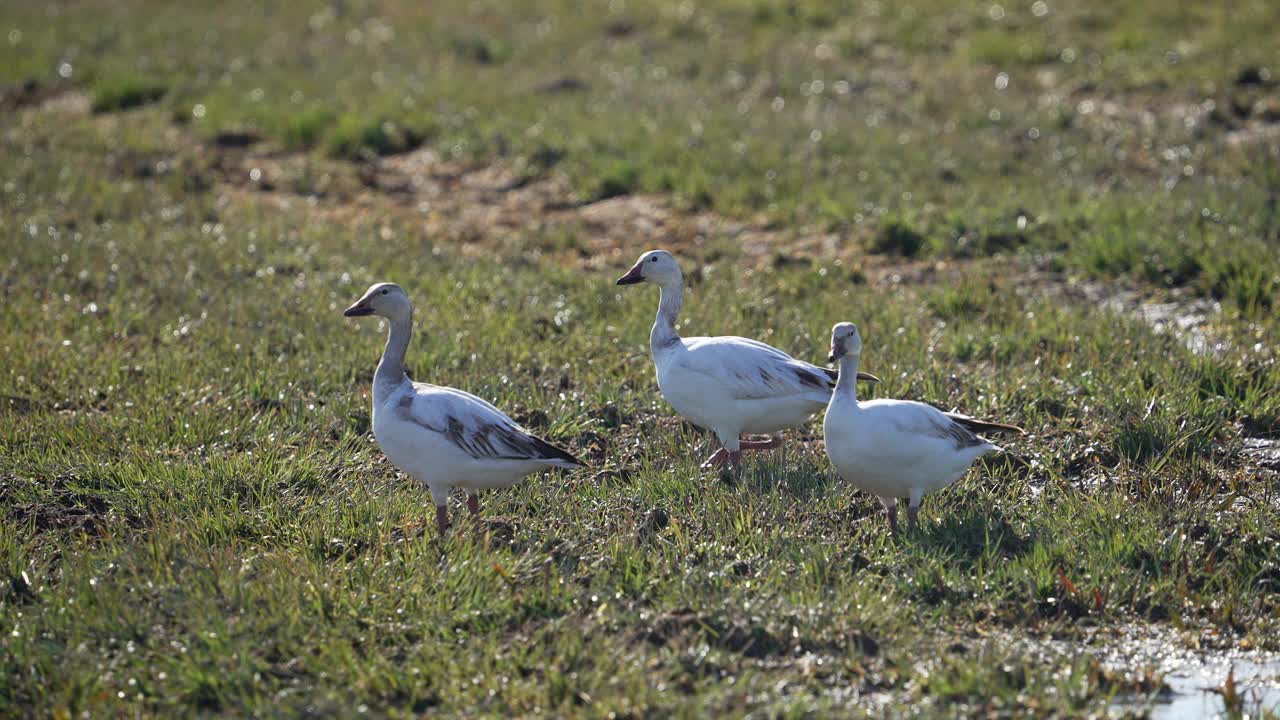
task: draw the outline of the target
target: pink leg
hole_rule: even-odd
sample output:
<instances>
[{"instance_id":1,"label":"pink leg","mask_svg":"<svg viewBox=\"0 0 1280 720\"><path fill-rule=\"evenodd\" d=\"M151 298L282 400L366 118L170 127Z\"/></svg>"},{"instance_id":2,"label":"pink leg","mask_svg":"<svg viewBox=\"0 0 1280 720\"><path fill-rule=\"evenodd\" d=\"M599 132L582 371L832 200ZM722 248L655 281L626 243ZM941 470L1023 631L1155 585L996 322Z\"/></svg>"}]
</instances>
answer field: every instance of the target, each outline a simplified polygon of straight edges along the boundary
<instances>
[{"instance_id":1,"label":"pink leg","mask_svg":"<svg viewBox=\"0 0 1280 720\"><path fill-rule=\"evenodd\" d=\"M480 504L478 499L478 495L474 494L472 495L468 495L467 500L467 505L468 509L473 516L480 514Z\"/></svg>"},{"instance_id":2,"label":"pink leg","mask_svg":"<svg viewBox=\"0 0 1280 720\"><path fill-rule=\"evenodd\" d=\"M887 502L884 502L886 508L890 530L893 536L897 536L899 533L897 502L895 498Z\"/></svg>"},{"instance_id":3,"label":"pink leg","mask_svg":"<svg viewBox=\"0 0 1280 720\"><path fill-rule=\"evenodd\" d=\"M917 516L921 503L923 493L917 489L913 489L910 493L908 508L908 524L911 531L917 530Z\"/></svg>"},{"instance_id":4,"label":"pink leg","mask_svg":"<svg viewBox=\"0 0 1280 720\"><path fill-rule=\"evenodd\" d=\"M702 465L702 469L708 469L714 467L722 467L728 461L729 451L721 447L707 459Z\"/></svg>"},{"instance_id":5,"label":"pink leg","mask_svg":"<svg viewBox=\"0 0 1280 720\"><path fill-rule=\"evenodd\" d=\"M447 505L436 505L436 519L439 532L442 538L445 536L450 525L448 513Z\"/></svg>"}]
</instances>

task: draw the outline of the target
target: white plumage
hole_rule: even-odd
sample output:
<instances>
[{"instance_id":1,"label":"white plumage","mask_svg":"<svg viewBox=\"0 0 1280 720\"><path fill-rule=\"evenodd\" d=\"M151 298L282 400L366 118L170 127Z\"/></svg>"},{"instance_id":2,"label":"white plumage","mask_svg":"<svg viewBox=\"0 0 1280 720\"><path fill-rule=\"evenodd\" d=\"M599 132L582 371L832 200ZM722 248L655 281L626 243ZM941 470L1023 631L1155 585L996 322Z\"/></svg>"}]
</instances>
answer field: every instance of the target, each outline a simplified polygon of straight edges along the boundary
<instances>
[{"instance_id":1,"label":"white plumage","mask_svg":"<svg viewBox=\"0 0 1280 720\"><path fill-rule=\"evenodd\" d=\"M407 474L428 486L437 509L437 522L442 535L448 527L447 500L453 487L466 490L471 513L479 512L477 493L482 489L508 487L529 474L547 468L576 468L583 464L568 453L534 436L491 404L471 394L457 389L410 381L402 365L412 331L412 305L402 288L389 282L372 285L360 299L343 313L348 317L378 315L387 318L390 325L386 347L374 377L372 418L373 432L388 459Z\"/></svg>"},{"instance_id":2,"label":"white plumage","mask_svg":"<svg viewBox=\"0 0 1280 720\"><path fill-rule=\"evenodd\" d=\"M977 457L1002 449L977 435L971 428L1022 432L1019 428L945 413L927 404L902 400L857 401L854 383L844 381L845 374L856 372L862 346L858 329L851 323L839 323L832 330L831 360L839 360L841 379L831 397L824 421L824 438L827 455L841 476L855 486L878 497L887 509L891 531L897 532L897 498L909 497L908 516L913 527L923 495L946 486L962 477Z\"/></svg>"},{"instance_id":3,"label":"white plumage","mask_svg":"<svg viewBox=\"0 0 1280 720\"><path fill-rule=\"evenodd\" d=\"M651 334L651 349L661 393L675 410L691 422L714 432L723 447L708 459L707 464L737 463L742 449L765 449L780 446L780 438L756 442L740 440L743 433L771 435L802 424L826 406L836 381L833 372L796 359L782 351L758 341L732 336L681 338L674 328L683 299L683 277L675 258L667 251L655 250L643 254L630 271L617 281L618 286L650 281L660 287L659 309ZM861 374L861 378L875 380L874 376Z\"/></svg>"}]
</instances>

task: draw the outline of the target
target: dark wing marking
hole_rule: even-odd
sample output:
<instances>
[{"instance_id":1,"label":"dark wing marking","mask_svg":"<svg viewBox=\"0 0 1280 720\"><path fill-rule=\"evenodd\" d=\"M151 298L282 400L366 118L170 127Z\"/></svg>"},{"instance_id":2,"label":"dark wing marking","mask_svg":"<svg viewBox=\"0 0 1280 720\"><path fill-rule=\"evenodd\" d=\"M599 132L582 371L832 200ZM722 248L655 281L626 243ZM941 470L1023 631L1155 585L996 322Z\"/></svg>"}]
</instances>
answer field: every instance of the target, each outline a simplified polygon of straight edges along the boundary
<instances>
[{"instance_id":1,"label":"dark wing marking","mask_svg":"<svg viewBox=\"0 0 1280 720\"><path fill-rule=\"evenodd\" d=\"M566 451L528 433L514 424L482 421L471 426L456 415L447 415L445 427L435 427L411 412L414 396L408 394L400 400L398 405L401 417L426 429L441 434L473 458L479 459L538 460L562 460L580 467L586 465Z\"/></svg>"},{"instance_id":2,"label":"dark wing marking","mask_svg":"<svg viewBox=\"0 0 1280 720\"><path fill-rule=\"evenodd\" d=\"M757 374L760 381L771 390L780 391L785 391L787 387L782 379L768 369L763 367L757 368Z\"/></svg>"},{"instance_id":3,"label":"dark wing marking","mask_svg":"<svg viewBox=\"0 0 1280 720\"><path fill-rule=\"evenodd\" d=\"M954 421L948 417L934 419L934 426L938 431L939 436L950 439L957 449L986 445L988 442L977 435L966 427Z\"/></svg>"},{"instance_id":4,"label":"dark wing marking","mask_svg":"<svg viewBox=\"0 0 1280 720\"><path fill-rule=\"evenodd\" d=\"M758 383L762 384L764 388L773 389L773 383L772 378L767 371L761 368L755 368L754 377L750 368L736 368L732 371L734 377L739 381L746 384L751 385Z\"/></svg>"},{"instance_id":5,"label":"dark wing marking","mask_svg":"<svg viewBox=\"0 0 1280 720\"><path fill-rule=\"evenodd\" d=\"M894 422L902 431L924 434L950 442L956 450L985 445L990 443L930 406L917 406L920 412L912 419L903 418Z\"/></svg>"},{"instance_id":6,"label":"dark wing marking","mask_svg":"<svg viewBox=\"0 0 1280 720\"><path fill-rule=\"evenodd\" d=\"M812 369L805 367L794 367L793 365L792 369L801 384L818 390L829 390L834 386L834 382L838 376L838 372L812 366ZM819 371L823 375L818 375Z\"/></svg>"},{"instance_id":7,"label":"dark wing marking","mask_svg":"<svg viewBox=\"0 0 1280 720\"><path fill-rule=\"evenodd\" d=\"M1025 430L1017 426L1009 424L981 420L954 413L948 412L944 414L953 421L976 433L1004 433L1025 434Z\"/></svg>"},{"instance_id":8,"label":"dark wing marking","mask_svg":"<svg viewBox=\"0 0 1280 720\"><path fill-rule=\"evenodd\" d=\"M584 464L569 453L525 432L517 426L494 423L481 423L475 426L468 426L456 417L450 417L445 435L453 442L473 457L480 459L544 459L549 460L556 459L579 465Z\"/></svg>"},{"instance_id":9,"label":"dark wing marking","mask_svg":"<svg viewBox=\"0 0 1280 720\"><path fill-rule=\"evenodd\" d=\"M565 450L549 443L535 436L529 435L529 440L536 445L541 457L547 459L557 459L565 461L579 467L586 467L585 463Z\"/></svg>"}]
</instances>

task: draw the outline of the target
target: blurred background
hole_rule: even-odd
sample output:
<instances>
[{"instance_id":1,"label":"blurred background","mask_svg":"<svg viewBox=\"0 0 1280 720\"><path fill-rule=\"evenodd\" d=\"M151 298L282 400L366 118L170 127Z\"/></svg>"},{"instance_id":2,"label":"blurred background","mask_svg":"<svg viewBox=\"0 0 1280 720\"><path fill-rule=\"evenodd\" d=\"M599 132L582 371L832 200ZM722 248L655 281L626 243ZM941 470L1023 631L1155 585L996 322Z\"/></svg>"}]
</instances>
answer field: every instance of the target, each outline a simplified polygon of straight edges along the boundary
<instances>
[{"instance_id":1,"label":"blurred background","mask_svg":"<svg viewBox=\"0 0 1280 720\"><path fill-rule=\"evenodd\" d=\"M899 255L970 256L1022 250L1069 251L1062 260L1077 271L1129 274L1166 286L1192 285L1248 308L1269 309L1277 290L1274 265L1261 277L1238 278L1277 239L1280 125L1280 7L1270 1L1114 3L1090 0L974 3L719 0L705 3L616 0L609 2L222 2L192 6L142 0L8 4L0 13L0 74L6 106L36 103L63 88L76 88L98 114L154 103L200 137L228 146L268 143L274 150L369 162L426 146L440 159L503 159L521 183L553 171L570 184L568 202L583 203L631 194L662 193L683 207L806 233L825 253L852 249ZM270 172L270 184L313 196L339 192L333 177L310 166Z\"/></svg>"}]
</instances>

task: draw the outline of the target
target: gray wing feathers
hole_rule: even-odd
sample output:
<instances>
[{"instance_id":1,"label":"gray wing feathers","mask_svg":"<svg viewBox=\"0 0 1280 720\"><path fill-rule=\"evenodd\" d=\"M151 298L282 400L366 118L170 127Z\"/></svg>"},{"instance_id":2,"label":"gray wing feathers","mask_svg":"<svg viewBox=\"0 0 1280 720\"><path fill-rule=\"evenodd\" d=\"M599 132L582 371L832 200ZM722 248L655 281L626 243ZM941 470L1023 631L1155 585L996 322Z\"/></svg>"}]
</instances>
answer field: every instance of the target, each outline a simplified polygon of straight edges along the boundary
<instances>
[{"instance_id":1,"label":"gray wing feathers","mask_svg":"<svg viewBox=\"0 0 1280 720\"><path fill-rule=\"evenodd\" d=\"M937 409L927 405L922 404L918 406L919 412L909 420L904 419L897 423L902 431L926 435L947 441L957 450L991 444L990 443Z\"/></svg>"},{"instance_id":2,"label":"gray wing feathers","mask_svg":"<svg viewBox=\"0 0 1280 720\"><path fill-rule=\"evenodd\" d=\"M826 395L835 386L827 371L795 359L770 346L740 338L715 338L689 344L690 353L682 364L685 368L703 374L727 387L734 399L758 399L815 392Z\"/></svg>"},{"instance_id":3,"label":"gray wing feathers","mask_svg":"<svg viewBox=\"0 0 1280 720\"><path fill-rule=\"evenodd\" d=\"M431 400L429 395L407 394L400 400L397 409L403 419L414 423L430 431L442 434L452 443L475 459L542 460L579 466L584 464L569 453L530 434L491 405L471 396L456 392L438 399L443 400L431 413L423 406Z\"/></svg>"}]
</instances>

